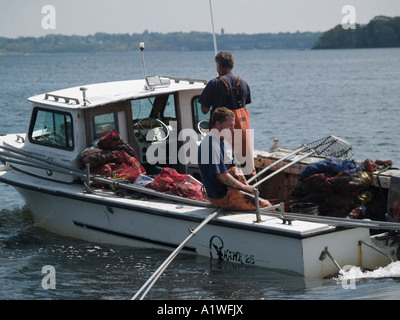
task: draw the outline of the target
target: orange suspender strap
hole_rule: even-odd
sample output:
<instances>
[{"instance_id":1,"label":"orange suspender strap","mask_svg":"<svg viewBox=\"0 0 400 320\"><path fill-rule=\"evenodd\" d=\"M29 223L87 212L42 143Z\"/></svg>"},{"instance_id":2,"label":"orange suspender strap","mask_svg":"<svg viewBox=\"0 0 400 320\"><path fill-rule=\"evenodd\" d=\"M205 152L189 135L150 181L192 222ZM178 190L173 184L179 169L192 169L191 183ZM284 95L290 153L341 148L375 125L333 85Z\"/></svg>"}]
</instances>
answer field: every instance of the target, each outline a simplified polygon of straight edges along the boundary
<instances>
[{"instance_id":1,"label":"orange suspender strap","mask_svg":"<svg viewBox=\"0 0 400 320\"><path fill-rule=\"evenodd\" d=\"M240 76L239 78L238 76L238 80L236 84L236 93L238 97L239 95L239 87L241 80Z\"/></svg>"},{"instance_id":2,"label":"orange suspender strap","mask_svg":"<svg viewBox=\"0 0 400 320\"><path fill-rule=\"evenodd\" d=\"M230 94L230 88L228 84L222 77L218 77L219 80L226 86L227 90L227 96L231 95ZM240 76L239 78L238 76L238 80L236 84L236 92L238 96L239 94L239 87L241 80Z\"/></svg>"},{"instance_id":3,"label":"orange suspender strap","mask_svg":"<svg viewBox=\"0 0 400 320\"><path fill-rule=\"evenodd\" d=\"M230 88L227 82L221 77L217 78L226 86L227 90L227 96L231 95L230 94Z\"/></svg>"}]
</instances>

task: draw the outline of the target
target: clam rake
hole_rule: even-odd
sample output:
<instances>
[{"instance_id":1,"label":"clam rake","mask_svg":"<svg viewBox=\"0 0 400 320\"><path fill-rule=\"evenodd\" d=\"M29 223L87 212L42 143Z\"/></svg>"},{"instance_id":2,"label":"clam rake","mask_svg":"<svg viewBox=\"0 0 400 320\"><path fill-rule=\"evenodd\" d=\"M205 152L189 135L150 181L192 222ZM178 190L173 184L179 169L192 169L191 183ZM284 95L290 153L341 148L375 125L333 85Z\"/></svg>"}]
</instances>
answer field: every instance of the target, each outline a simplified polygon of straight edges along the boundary
<instances>
[{"instance_id":1,"label":"clam rake","mask_svg":"<svg viewBox=\"0 0 400 320\"><path fill-rule=\"evenodd\" d=\"M314 151L315 155L329 157L333 157L341 159L349 159L353 157L354 151L352 147L348 142L333 135L329 136L306 144L304 152Z\"/></svg>"},{"instance_id":2,"label":"clam rake","mask_svg":"<svg viewBox=\"0 0 400 320\"><path fill-rule=\"evenodd\" d=\"M283 161L288 160L292 158L296 155L302 152L308 152L308 153L297 159L289 163L283 167L275 171L271 174L265 177L253 185L256 187L262 183L288 168L296 163L301 161L313 155L327 157L333 157L343 159L350 159L354 155L354 151L352 147L348 142L333 135L331 135L324 138L302 145L301 147L290 154L276 161L262 170L254 176L249 179L247 183L250 183L259 177L270 169Z\"/></svg>"}]
</instances>

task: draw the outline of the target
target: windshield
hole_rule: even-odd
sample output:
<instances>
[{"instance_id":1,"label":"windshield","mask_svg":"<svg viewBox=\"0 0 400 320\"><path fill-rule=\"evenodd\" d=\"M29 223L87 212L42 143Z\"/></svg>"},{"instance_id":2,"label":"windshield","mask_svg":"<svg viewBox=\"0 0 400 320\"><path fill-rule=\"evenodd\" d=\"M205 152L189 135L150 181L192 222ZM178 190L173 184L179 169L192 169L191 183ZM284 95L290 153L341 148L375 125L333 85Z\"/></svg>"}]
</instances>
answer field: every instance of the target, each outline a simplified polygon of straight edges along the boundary
<instances>
[{"instance_id":1,"label":"windshield","mask_svg":"<svg viewBox=\"0 0 400 320\"><path fill-rule=\"evenodd\" d=\"M37 108L34 108L32 120L29 132L29 140L33 143L40 144L52 147L72 150L74 146L72 130L72 118L70 114Z\"/></svg>"}]
</instances>

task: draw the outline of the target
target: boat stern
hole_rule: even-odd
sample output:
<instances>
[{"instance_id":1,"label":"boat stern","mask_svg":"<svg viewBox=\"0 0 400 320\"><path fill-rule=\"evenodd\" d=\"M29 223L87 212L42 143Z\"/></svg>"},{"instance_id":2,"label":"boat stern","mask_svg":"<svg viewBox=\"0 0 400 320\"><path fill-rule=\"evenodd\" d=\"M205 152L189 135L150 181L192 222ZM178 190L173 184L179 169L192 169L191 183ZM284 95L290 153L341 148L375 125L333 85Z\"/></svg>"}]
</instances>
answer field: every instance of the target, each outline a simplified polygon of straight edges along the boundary
<instances>
[{"instance_id":1,"label":"boat stern","mask_svg":"<svg viewBox=\"0 0 400 320\"><path fill-rule=\"evenodd\" d=\"M308 278L327 278L332 277L338 274L340 270L345 270L351 266L357 266L366 270L373 270L377 268L385 266L392 262L397 260L397 243L392 243L390 246L387 241L383 242L377 240L380 236L372 237L368 228L356 228L346 229L340 231L324 235L319 237L318 241L312 238L303 239L304 276Z\"/></svg>"}]
</instances>

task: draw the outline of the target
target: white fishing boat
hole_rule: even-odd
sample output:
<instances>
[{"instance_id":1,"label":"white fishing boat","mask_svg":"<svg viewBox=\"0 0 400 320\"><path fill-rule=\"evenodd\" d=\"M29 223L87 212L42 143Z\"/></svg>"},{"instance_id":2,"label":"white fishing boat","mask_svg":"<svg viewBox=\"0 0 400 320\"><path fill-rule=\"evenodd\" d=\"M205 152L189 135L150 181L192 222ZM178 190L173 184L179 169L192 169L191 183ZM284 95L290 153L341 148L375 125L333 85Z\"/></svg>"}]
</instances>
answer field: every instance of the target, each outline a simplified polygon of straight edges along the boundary
<instances>
[{"instance_id":1,"label":"white fishing boat","mask_svg":"<svg viewBox=\"0 0 400 320\"><path fill-rule=\"evenodd\" d=\"M32 104L31 119L26 133L10 134L0 137L1 156L0 182L13 186L25 201L37 225L63 235L94 242L145 248L173 250L184 244L181 251L211 258L302 275L311 278L322 278L334 275L347 264L373 270L397 260L400 224L396 221L379 221L319 216L290 211L284 204L295 187L299 176L308 165L327 158L317 151L319 146L328 146L323 142L318 142L309 153L304 146L294 152L278 148L276 141L271 151L255 151L255 165L260 174L258 183L260 195L268 199L281 199L273 207L252 212L218 210L206 201L152 189L144 185L146 178L154 179L162 168L172 168L195 186L199 185L200 176L196 161L197 144L202 140L202 124L209 116L203 114L197 100L207 81L169 77L148 76L144 79L84 85L33 96L29 100ZM82 153L99 147L94 143L103 137L105 132L114 132L135 151L137 160L146 172L133 181L93 173L90 166L82 167ZM400 170L388 168L383 172L373 174L375 186L384 190L387 201L385 210L392 216L399 207L400 193ZM334 137L327 137L331 143L342 142ZM190 241L182 242L191 234ZM203 222L200 229L194 229Z\"/></svg>"}]
</instances>

